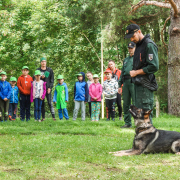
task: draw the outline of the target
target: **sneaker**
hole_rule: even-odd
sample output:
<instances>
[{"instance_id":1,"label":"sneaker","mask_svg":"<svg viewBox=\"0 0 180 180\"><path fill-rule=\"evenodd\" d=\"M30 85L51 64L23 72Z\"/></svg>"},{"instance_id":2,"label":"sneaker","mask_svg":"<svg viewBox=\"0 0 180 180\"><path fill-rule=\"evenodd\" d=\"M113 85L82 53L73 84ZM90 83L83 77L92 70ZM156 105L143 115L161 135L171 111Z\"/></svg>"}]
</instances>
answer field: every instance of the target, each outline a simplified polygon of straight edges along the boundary
<instances>
[{"instance_id":1,"label":"sneaker","mask_svg":"<svg viewBox=\"0 0 180 180\"><path fill-rule=\"evenodd\" d=\"M9 120L12 121L12 116L9 115Z\"/></svg>"},{"instance_id":2,"label":"sneaker","mask_svg":"<svg viewBox=\"0 0 180 180\"><path fill-rule=\"evenodd\" d=\"M129 125L126 125L126 123L123 127L122 125L121 128L131 128L133 126Z\"/></svg>"},{"instance_id":3,"label":"sneaker","mask_svg":"<svg viewBox=\"0 0 180 180\"><path fill-rule=\"evenodd\" d=\"M24 119L21 119L21 121L24 121Z\"/></svg>"},{"instance_id":4,"label":"sneaker","mask_svg":"<svg viewBox=\"0 0 180 180\"><path fill-rule=\"evenodd\" d=\"M11 119L14 121L15 121L15 119Z\"/></svg>"},{"instance_id":5,"label":"sneaker","mask_svg":"<svg viewBox=\"0 0 180 180\"><path fill-rule=\"evenodd\" d=\"M113 121L115 121L114 117L112 120Z\"/></svg>"},{"instance_id":6,"label":"sneaker","mask_svg":"<svg viewBox=\"0 0 180 180\"><path fill-rule=\"evenodd\" d=\"M30 121L30 119L26 119L26 121Z\"/></svg>"},{"instance_id":7,"label":"sneaker","mask_svg":"<svg viewBox=\"0 0 180 180\"><path fill-rule=\"evenodd\" d=\"M41 120L37 120L40 122L41 122Z\"/></svg>"},{"instance_id":8,"label":"sneaker","mask_svg":"<svg viewBox=\"0 0 180 180\"><path fill-rule=\"evenodd\" d=\"M53 117L53 121L56 121L55 117L54 119Z\"/></svg>"},{"instance_id":9,"label":"sneaker","mask_svg":"<svg viewBox=\"0 0 180 180\"><path fill-rule=\"evenodd\" d=\"M46 120L45 119L45 118L42 118L41 122Z\"/></svg>"},{"instance_id":10,"label":"sneaker","mask_svg":"<svg viewBox=\"0 0 180 180\"><path fill-rule=\"evenodd\" d=\"M62 120L64 119L59 119Z\"/></svg>"},{"instance_id":11,"label":"sneaker","mask_svg":"<svg viewBox=\"0 0 180 180\"><path fill-rule=\"evenodd\" d=\"M110 121L109 117L108 119L107 117L106 121Z\"/></svg>"},{"instance_id":12,"label":"sneaker","mask_svg":"<svg viewBox=\"0 0 180 180\"><path fill-rule=\"evenodd\" d=\"M122 120L122 117L119 117L119 120Z\"/></svg>"}]
</instances>

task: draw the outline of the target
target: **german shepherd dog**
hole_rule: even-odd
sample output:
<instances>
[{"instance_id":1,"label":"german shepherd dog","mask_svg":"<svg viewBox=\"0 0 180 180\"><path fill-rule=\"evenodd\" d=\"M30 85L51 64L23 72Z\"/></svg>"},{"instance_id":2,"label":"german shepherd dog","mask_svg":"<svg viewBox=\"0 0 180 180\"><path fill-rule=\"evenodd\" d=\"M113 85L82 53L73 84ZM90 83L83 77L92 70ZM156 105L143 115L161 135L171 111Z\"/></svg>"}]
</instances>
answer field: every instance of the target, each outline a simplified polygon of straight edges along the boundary
<instances>
[{"instance_id":1,"label":"german shepherd dog","mask_svg":"<svg viewBox=\"0 0 180 180\"><path fill-rule=\"evenodd\" d=\"M132 115L133 116L136 128L135 131L135 136L133 141L133 145L132 149L128 150L124 150L115 152L109 152L116 156L141 155L139 154L146 153L144 154L151 153L161 153L159 152L165 153L170 152L178 154L180 154L180 134L179 132L171 131L159 130L154 127L151 123L149 117L150 114L152 110L147 111L142 109L139 109L132 105L131 105L129 110Z\"/></svg>"}]
</instances>

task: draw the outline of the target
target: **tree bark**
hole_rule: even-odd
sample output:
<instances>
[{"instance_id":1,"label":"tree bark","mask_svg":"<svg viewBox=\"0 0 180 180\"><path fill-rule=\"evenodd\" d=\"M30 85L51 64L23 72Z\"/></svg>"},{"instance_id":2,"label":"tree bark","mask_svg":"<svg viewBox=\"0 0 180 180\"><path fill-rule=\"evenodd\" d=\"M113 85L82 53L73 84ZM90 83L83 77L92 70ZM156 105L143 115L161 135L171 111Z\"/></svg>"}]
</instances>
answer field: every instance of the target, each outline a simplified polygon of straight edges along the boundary
<instances>
[{"instance_id":1,"label":"tree bark","mask_svg":"<svg viewBox=\"0 0 180 180\"><path fill-rule=\"evenodd\" d=\"M174 16L174 11L172 7L170 12L171 18L171 23L169 29L169 38L168 52L169 50L168 57L168 113L174 115L180 115L180 1L178 0L174 0L175 5L176 4L178 11L176 19Z\"/></svg>"}]
</instances>

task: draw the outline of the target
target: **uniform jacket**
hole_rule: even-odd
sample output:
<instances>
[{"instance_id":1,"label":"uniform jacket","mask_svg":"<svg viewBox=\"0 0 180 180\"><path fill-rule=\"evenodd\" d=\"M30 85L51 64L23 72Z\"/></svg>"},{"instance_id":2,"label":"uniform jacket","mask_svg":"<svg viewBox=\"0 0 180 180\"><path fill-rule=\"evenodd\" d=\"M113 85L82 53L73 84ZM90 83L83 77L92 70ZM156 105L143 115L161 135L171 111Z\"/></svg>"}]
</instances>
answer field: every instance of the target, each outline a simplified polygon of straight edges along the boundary
<instances>
[{"instance_id":1,"label":"uniform jacket","mask_svg":"<svg viewBox=\"0 0 180 180\"><path fill-rule=\"evenodd\" d=\"M85 81L85 73L83 72L79 72L83 75L83 79L82 81L78 81L75 83L74 90L74 100L77 101L83 101L87 102L88 100L88 85Z\"/></svg>"},{"instance_id":2,"label":"uniform jacket","mask_svg":"<svg viewBox=\"0 0 180 180\"><path fill-rule=\"evenodd\" d=\"M33 80L31 76L29 75L26 76L26 77L22 75L18 78L17 85L21 94L28 95L30 95L31 91L31 83Z\"/></svg>"},{"instance_id":3,"label":"uniform jacket","mask_svg":"<svg viewBox=\"0 0 180 180\"><path fill-rule=\"evenodd\" d=\"M149 34L145 36L140 42L136 44L136 49L134 54L133 69L134 70L143 69L143 71L147 74L151 74L156 72L159 68L158 51L157 45L150 39L150 35Z\"/></svg>"},{"instance_id":4,"label":"uniform jacket","mask_svg":"<svg viewBox=\"0 0 180 180\"><path fill-rule=\"evenodd\" d=\"M139 84L147 88L152 91L156 91L158 87L155 77L154 73L159 69L158 49L157 45L150 39L150 35L146 35L140 42L136 44L136 49L134 54L133 65L133 70L143 69L142 70L147 74L143 75L139 75L135 77L131 78L133 83L138 85Z\"/></svg>"},{"instance_id":5,"label":"uniform jacket","mask_svg":"<svg viewBox=\"0 0 180 180\"><path fill-rule=\"evenodd\" d=\"M45 83L46 81L46 89L50 88L51 90L53 88L54 80L54 74L52 69L48 67L46 67L46 70L48 73L49 74L47 78L46 76L43 80L41 77L41 81L42 79ZM44 71L40 68L42 67L38 68L35 70L40 70L42 75L44 75Z\"/></svg>"},{"instance_id":6,"label":"uniform jacket","mask_svg":"<svg viewBox=\"0 0 180 180\"><path fill-rule=\"evenodd\" d=\"M66 104L68 104L64 101L68 101L68 89L66 83L62 82L64 83L62 85L58 84L55 88L53 100L53 102L56 102L56 108L58 109L62 109L66 108Z\"/></svg>"},{"instance_id":7,"label":"uniform jacket","mask_svg":"<svg viewBox=\"0 0 180 180\"><path fill-rule=\"evenodd\" d=\"M118 79L118 81L121 75L121 70L120 70L116 68L115 69L113 73L116 75L117 75ZM106 78L108 77L104 76L104 81L108 79ZM109 68L105 69L108 70L112 70Z\"/></svg>"},{"instance_id":8,"label":"uniform jacket","mask_svg":"<svg viewBox=\"0 0 180 180\"><path fill-rule=\"evenodd\" d=\"M130 73L129 73L133 68L133 56L128 56L128 57L124 59L123 64L123 66L121 70L121 75L119 79L119 86L120 88L123 83L123 76L130 76Z\"/></svg>"},{"instance_id":9,"label":"uniform jacket","mask_svg":"<svg viewBox=\"0 0 180 180\"><path fill-rule=\"evenodd\" d=\"M40 81L40 96L43 100L45 98L46 92L46 82L45 82L41 80ZM36 89L35 85L36 81L32 81L34 82L31 82L31 87L30 102L32 103L35 98L35 93Z\"/></svg>"},{"instance_id":10,"label":"uniform jacket","mask_svg":"<svg viewBox=\"0 0 180 180\"><path fill-rule=\"evenodd\" d=\"M5 81L0 81L0 98L4 100L4 98L10 99L11 93L11 86L9 82Z\"/></svg>"},{"instance_id":11,"label":"uniform jacket","mask_svg":"<svg viewBox=\"0 0 180 180\"><path fill-rule=\"evenodd\" d=\"M18 96L19 90L17 86L13 87L11 87L11 94L10 99L10 103L18 103Z\"/></svg>"},{"instance_id":12,"label":"uniform jacket","mask_svg":"<svg viewBox=\"0 0 180 180\"><path fill-rule=\"evenodd\" d=\"M89 88L89 94L91 97L91 101L101 101L102 89L102 87L100 83L94 84L96 83L92 83ZM94 99L96 96L97 100L94 100Z\"/></svg>"},{"instance_id":13,"label":"uniform jacket","mask_svg":"<svg viewBox=\"0 0 180 180\"><path fill-rule=\"evenodd\" d=\"M105 95L105 99L113 99L117 98L118 86L118 82L114 79L110 79L112 80L108 80L104 81L103 86L103 94Z\"/></svg>"}]
</instances>

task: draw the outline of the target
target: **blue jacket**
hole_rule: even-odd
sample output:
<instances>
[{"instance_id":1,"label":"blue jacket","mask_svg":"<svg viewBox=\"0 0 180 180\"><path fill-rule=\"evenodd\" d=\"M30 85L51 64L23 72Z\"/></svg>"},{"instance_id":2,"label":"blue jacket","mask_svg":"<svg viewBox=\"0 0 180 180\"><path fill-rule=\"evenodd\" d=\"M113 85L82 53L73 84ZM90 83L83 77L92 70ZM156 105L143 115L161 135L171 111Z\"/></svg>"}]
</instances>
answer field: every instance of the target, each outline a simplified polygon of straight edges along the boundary
<instances>
[{"instance_id":1,"label":"blue jacket","mask_svg":"<svg viewBox=\"0 0 180 180\"><path fill-rule=\"evenodd\" d=\"M68 101L68 89L66 83L62 82L64 83L61 85L58 83L58 84L55 88L53 100L53 102L57 102L57 94L56 87L58 86L64 86L65 88L65 101Z\"/></svg>"},{"instance_id":2,"label":"blue jacket","mask_svg":"<svg viewBox=\"0 0 180 180\"><path fill-rule=\"evenodd\" d=\"M11 93L11 86L9 82L5 81L0 81L0 98L4 100L4 98L10 99Z\"/></svg>"},{"instance_id":3,"label":"blue jacket","mask_svg":"<svg viewBox=\"0 0 180 180\"><path fill-rule=\"evenodd\" d=\"M85 73L83 72L79 72L83 75L83 79L82 81L78 81L75 83L74 90L74 100L77 101L83 101L87 102L88 100L88 85L85 81Z\"/></svg>"},{"instance_id":4,"label":"blue jacket","mask_svg":"<svg viewBox=\"0 0 180 180\"><path fill-rule=\"evenodd\" d=\"M18 96L19 90L17 86L16 85L13 89L11 86L11 91L12 89L10 99L10 103L18 103Z\"/></svg>"}]
</instances>

